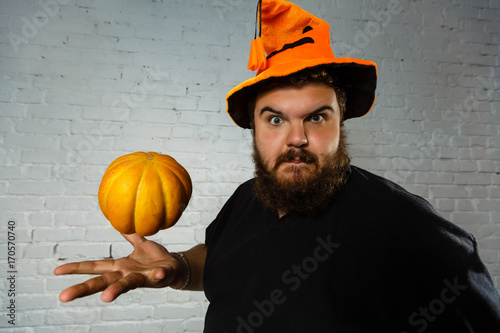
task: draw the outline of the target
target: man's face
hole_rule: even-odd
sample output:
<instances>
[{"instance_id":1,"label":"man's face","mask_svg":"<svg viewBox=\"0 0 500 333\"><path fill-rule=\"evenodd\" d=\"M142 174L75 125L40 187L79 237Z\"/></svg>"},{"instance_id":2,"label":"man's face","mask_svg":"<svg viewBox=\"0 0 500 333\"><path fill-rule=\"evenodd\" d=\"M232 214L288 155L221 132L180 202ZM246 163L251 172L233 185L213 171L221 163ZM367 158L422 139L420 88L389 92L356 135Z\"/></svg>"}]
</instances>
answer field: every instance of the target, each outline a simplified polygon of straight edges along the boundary
<instances>
[{"instance_id":1,"label":"man's face","mask_svg":"<svg viewBox=\"0 0 500 333\"><path fill-rule=\"evenodd\" d=\"M340 119L340 110L334 90L324 85L313 84L298 88L277 89L258 95L256 102L254 124L254 159L256 170L256 176L253 191L257 198L271 211L282 215L287 213L315 215L327 209L337 194L343 187L349 174L350 164L345 142L344 134L341 130Z\"/></svg>"},{"instance_id":2,"label":"man's face","mask_svg":"<svg viewBox=\"0 0 500 333\"><path fill-rule=\"evenodd\" d=\"M254 117L255 143L266 168L270 171L274 170L278 179L285 182L292 182L309 178L325 165L325 157L334 154L339 146L340 124L340 108L333 88L320 84L310 84L300 88L291 87L276 89L257 96ZM307 155L299 153L305 150ZM307 159L309 154L312 159Z\"/></svg>"}]
</instances>

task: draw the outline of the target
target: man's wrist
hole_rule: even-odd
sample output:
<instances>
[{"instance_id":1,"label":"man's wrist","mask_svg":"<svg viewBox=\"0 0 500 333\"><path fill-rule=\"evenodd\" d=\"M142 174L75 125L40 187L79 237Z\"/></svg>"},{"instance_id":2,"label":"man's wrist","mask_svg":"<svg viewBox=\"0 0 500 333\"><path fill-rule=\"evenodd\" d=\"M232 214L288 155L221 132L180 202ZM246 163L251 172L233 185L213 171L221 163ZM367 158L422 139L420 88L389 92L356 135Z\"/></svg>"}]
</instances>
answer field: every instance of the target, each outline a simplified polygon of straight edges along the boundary
<instances>
[{"instance_id":1,"label":"man's wrist","mask_svg":"<svg viewBox=\"0 0 500 333\"><path fill-rule=\"evenodd\" d=\"M171 285L171 288L179 290L183 290L184 289L189 285L191 278L191 271L189 263L185 255L181 252L172 252L171 254L176 258L185 269L181 271L186 273L182 274L179 274L179 277L183 277L180 281L176 281L175 284ZM181 285L181 281L185 281L182 283Z\"/></svg>"}]
</instances>

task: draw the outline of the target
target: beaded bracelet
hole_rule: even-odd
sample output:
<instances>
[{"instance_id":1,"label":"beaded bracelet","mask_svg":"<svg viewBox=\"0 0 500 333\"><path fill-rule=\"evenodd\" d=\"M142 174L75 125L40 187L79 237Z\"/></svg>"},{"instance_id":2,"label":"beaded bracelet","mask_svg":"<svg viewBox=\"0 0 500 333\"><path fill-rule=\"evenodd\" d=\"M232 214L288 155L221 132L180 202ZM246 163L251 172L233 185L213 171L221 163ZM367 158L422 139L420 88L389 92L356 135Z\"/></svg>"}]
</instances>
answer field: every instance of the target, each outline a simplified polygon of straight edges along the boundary
<instances>
[{"instance_id":1,"label":"beaded bracelet","mask_svg":"<svg viewBox=\"0 0 500 333\"><path fill-rule=\"evenodd\" d=\"M190 265L189 264L187 259L183 253L179 252L172 252L172 254L174 254L178 256L183 260L187 267L187 279L183 286L179 288L173 288L172 286L173 289L182 290L186 288L190 281L191 275Z\"/></svg>"}]
</instances>

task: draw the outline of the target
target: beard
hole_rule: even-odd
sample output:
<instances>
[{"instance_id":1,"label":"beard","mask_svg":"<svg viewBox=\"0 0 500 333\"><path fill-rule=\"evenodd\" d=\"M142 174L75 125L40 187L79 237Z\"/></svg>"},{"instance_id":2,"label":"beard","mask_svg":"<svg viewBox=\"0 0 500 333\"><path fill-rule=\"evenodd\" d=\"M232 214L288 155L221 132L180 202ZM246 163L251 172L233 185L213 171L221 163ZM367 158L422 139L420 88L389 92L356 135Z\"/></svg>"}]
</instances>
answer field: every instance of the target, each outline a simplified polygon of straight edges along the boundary
<instances>
[{"instance_id":1,"label":"beard","mask_svg":"<svg viewBox=\"0 0 500 333\"><path fill-rule=\"evenodd\" d=\"M289 150L278 157L273 167L267 167L254 140L254 147L253 158L255 166L255 180L253 188L253 193L262 204L273 213L314 216L321 214L331 205L339 191L342 190L350 173L350 160L346 146L344 130L341 129L338 149L335 152L325 156L323 166L319 165L318 157L306 149L296 148ZM298 166L290 165L283 169L283 173L291 174L290 178L278 176L278 168L282 164L293 160L298 157L307 166ZM310 171L304 171L305 167Z\"/></svg>"}]
</instances>

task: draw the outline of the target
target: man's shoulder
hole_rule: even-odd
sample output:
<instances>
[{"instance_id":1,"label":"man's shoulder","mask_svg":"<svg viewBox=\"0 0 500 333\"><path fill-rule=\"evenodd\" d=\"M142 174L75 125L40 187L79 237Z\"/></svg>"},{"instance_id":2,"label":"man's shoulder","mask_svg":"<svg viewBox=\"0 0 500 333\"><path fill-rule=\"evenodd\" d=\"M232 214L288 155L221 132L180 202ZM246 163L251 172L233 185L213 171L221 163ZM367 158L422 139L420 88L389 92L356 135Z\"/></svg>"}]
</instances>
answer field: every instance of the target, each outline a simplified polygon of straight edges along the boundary
<instances>
[{"instance_id":1,"label":"man's shoulder","mask_svg":"<svg viewBox=\"0 0 500 333\"><path fill-rule=\"evenodd\" d=\"M342 208L343 211L349 210L354 218L363 221L360 225L371 231L371 225L376 225L376 229L382 231L381 237L386 237L388 242L392 239L396 239L399 244L403 244L407 248L417 249L423 244L427 244L426 249L432 252L437 249L464 260L475 250L476 243L473 235L445 218L425 199L408 191L392 181L357 167L353 167L350 179L347 184L346 196L343 201L346 207Z\"/></svg>"},{"instance_id":2,"label":"man's shoulder","mask_svg":"<svg viewBox=\"0 0 500 333\"><path fill-rule=\"evenodd\" d=\"M468 232L457 226L443 217L426 199L419 196L408 191L401 186L392 181L358 167L353 166L350 178L346 187L346 194L344 202L355 202L354 205L359 207L360 215L369 216L380 221L397 230L404 230L414 236L420 235L423 237L432 235L432 232L436 231L454 234L467 238L470 245L474 242L474 237Z\"/></svg>"},{"instance_id":3,"label":"man's shoulder","mask_svg":"<svg viewBox=\"0 0 500 333\"><path fill-rule=\"evenodd\" d=\"M234 191L227 200L224 205L221 211L228 211L236 209L242 209L254 200L253 194L253 189L254 179L252 178L238 185Z\"/></svg>"},{"instance_id":4,"label":"man's shoulder","mask_svg":"<svg viewBox=\"0 0 500 333\"><path fill-rule=\"evenodd\" d=\"M346 194L350 196L355 196L358 203L371 203L376 206L381 207L389 206L393 208L402 205L416 205L421 208L434 210L427 200L407 190L402 186L386 178L356 166L352 166L350 176L346 184Z\"/></svg>"},{"instance_id":5,"label":"man's shoulder","mask_svg":"<svg viewBox=\"0 0 500 333\"><path fill-rule=\"evenodd\" d=\"M351 174L348 181L354 182L354 185L361 186L365 189L374 190L386 190L390 192L401 192L411 194L408 191L398 184L386 178L356 166L351 166Z\"/></svg>"},{"instance_id":6,"label":"man's shoulder","mask_svg":"<svg viewBox=\"0 0 500 333\"><path fill-rule=\"evenodd\" d=\"M253 178L251 178L238 185L234 192L233 191L232 197L239 196L251 196L253 185L255 181L255 179Z\"/></svg>"}]
</instances>

